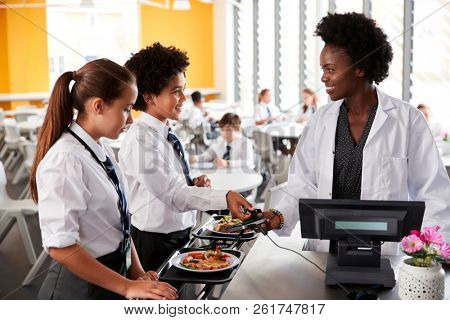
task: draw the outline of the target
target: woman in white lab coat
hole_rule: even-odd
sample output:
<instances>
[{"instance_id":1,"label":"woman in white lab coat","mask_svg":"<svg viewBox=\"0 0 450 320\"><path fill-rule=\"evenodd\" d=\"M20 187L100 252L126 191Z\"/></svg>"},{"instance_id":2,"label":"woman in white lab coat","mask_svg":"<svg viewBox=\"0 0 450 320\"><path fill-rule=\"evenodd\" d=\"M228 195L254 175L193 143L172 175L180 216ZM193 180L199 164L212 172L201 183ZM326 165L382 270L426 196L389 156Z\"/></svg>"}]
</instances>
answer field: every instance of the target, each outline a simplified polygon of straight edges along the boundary
<instances>
[{"instance_id":1,"label":"woman in white lab coat","mask_svg":"<svg viewBox=\"0 0 450 320\"><path fill-rule=\"evenodd\" d=\"M450 240L450 182L432 136L423 117L417 109L402 101L386 95L375 86L387 77L389 64L392 59L392 50L382 30L370 19L361 14L349 13L345 14L328 14L317 26L316 33L326 43L319 58L323 74L321 79L332 102L318 110L311 118L303 132L290 167L285 198L263 215L268 219L268 229L279 229L278 234L289 235L299 221L298 198L386 200L410 200L425 201L426 207L423 226L441 225L444 237ZM305 247L310 250L328 251L328 241L310 239Z\"/></svg>"}]
</instances>

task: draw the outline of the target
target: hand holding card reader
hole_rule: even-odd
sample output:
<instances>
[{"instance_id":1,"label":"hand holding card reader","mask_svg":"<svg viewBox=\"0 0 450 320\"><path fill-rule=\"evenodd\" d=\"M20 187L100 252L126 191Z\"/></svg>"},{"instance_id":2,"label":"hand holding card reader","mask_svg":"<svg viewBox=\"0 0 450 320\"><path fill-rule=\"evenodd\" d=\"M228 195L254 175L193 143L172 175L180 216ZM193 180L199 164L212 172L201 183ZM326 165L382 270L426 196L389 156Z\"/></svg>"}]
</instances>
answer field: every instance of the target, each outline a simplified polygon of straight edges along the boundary
<instances>
[{"instance_id":1,"label":"hand holding card reader","mask_svg":"<svg viewBox=\"0 0 450 320\"><path fill-rule=\"evenodd\" d=\"M247 230L249 229L262 232L265 233L265 229L260 227L264 224L266 223L266 219L263 217L259 217L258 214L262 212L260 209L250 210L246 208L242 209L246 214L250 214L251 216L249 219L237 224L229 229L229 232L237 232Z\"/></svg>"}]
</instances>

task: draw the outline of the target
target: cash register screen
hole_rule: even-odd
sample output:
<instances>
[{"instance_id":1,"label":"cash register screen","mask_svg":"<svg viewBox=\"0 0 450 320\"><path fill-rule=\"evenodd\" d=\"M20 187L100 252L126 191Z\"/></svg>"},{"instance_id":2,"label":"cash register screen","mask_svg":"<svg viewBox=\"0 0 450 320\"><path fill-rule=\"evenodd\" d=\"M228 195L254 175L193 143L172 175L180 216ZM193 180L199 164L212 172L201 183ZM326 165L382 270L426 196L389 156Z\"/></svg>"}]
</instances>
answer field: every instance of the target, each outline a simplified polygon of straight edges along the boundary
<instances>
[{"instance_id":1,"label":"cash register screen","mask_svg":"<svg viewBox=\"0 0 450 320\"><path fill-rule=\"evenodd\" d=\"M358 221L335 221L335 230L355 230L376 231L388 231L388 223L386 222L378 222Z\"/></svg>"}]
</instances>

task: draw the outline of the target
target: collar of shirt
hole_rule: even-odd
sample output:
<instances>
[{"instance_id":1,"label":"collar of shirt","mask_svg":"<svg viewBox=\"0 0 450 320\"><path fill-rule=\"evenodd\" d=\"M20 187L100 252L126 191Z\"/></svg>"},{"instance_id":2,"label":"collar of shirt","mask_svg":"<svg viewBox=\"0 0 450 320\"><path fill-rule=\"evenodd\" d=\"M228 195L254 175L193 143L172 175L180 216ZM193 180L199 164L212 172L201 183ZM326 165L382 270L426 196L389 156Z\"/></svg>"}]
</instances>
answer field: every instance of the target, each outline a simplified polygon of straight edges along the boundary
<instances>
[{"instance_id":1,"label":"collar of shirt","mask_svg":"<svg viewBox=\"0 0 450 320\"><path fill-rule=\"evenodd\" d=\"M151 115L145 112L141 112L139 119L141 122L153 129L166 138L167 138L169 130L169 125L165 124Z\"/></svg>"},{"instance_id":2,"label":"collar of shirt","mask_svg":"<svg viewBox=\"0 0 450 320\"><path fill-rule=\"evenodd\" d=\"M93 151L98 158L102 162L106 161L106 153L103 146L100 141L98 144L84 129L75 122L71 122L70 129L84 141Z\"/></svg>"}]
</instances>

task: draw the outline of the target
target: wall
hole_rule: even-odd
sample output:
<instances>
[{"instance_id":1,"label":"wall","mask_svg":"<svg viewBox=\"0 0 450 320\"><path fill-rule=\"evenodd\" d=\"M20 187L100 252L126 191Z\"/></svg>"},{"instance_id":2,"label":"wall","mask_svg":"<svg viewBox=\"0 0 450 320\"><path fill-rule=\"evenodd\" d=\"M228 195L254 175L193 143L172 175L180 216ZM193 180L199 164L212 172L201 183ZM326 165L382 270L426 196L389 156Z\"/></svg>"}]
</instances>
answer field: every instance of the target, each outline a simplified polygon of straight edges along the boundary
<instances>
[{"instance_id":1,"label":"wall","mask_svg":"<svg viewBox=\"0 0 450 320\"><path fill-rule=\"evenodd\" d=\"M187 70L186 77L187 82L186 86L190 88L210 88L214 87L214 60L213 37L213 5L209 4L205 4L195 0L191 0L191 9L186 11L168 10L145 5L140 5L140 48L150 45L154 42L158 41L165 46L172 45L187 52L190 60L190 65Z\"/></svg>"},{"instance_id":2,"label":"wall","mask_svg":"<svg viewBox=\"0 0 450 320\"><path fill-rule=\"evenodd\" d=\"M47 45L46 20L46 11L44 6L37 8L22 8L0 9L0 16L1 20L0 25L0 46L5 49L6 54L0 55L0 74L3 79L0 83L0 93L13 93L44 92L48 92L48 68ZM0 106L7 109L13 107L17 104L29 103L29 101L23 101L14 103L4 102ZM26 3L44 3L46 0L27 0ZM24 1L10 1L5 4L23 3Z\"/></svg>"}]
</instances>

